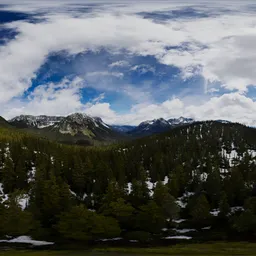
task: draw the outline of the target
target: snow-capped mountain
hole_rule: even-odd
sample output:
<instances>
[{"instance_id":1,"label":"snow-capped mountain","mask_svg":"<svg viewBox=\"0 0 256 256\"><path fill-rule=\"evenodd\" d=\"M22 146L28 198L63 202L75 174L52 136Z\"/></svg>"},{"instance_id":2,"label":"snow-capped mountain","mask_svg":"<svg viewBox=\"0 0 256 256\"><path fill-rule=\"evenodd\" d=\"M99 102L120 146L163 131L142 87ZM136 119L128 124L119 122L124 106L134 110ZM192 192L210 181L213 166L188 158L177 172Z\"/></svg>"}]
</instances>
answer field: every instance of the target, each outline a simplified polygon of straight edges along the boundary
<instances>
[{"instance_id":1,"label":"snow-capped mountain","mask_svg":"<svg viewBox=\"0 0 256 256\"><path fill-rule=\"evenodd\" d=\"M187 118L180 116L182 117L177 118L173 118L168 120L168 122L170 125L174 125L187 124L195 122L195 120L191 118Z\"/></svg>"},{"instance_id":2,"label":"snow-capped mountain","mask_svg":"<svg viewBox=\"0 0 256 256\"><path fill-rule=\"evenodd\" d=\"M195 119L189 118L179 117L181 118L177 118L166 120L162 118L151 120L145 121L141 123L135 128L132 130L128 132L128 134L141 137L142 136L154 134L163 132L176 126L178 126L193 123Z\"/></svg>"},{"instance_id":3,"label":"snow-capped mountain","mask_svg":"<svg viewBox=\"0 0 256 256\"><path fill-rule=\"evenodd\" d=\"M101 118L97 117L92 117L85 114L79 113L74 113L64 118L59 122L53 125L51 128L63 134L68 134L73 135L82 134L88 137L92 138L100 136L100 137L104 137L104 135L106 135L111 134L112 130L111 127L104 123Z\"/></svg>"},{"instance_id":4,"label":"snow-capped mountain","mask_svg":"<svg viewBox=\"0 0 256 256\"><path fill-rule=\"evenodd\" d=\"M41 115L37 116L29 115L21 115L9 120L9 123L19 128L36 128L40 129L51 126L55 124L60 122L64 117L58 116L51 116Z\"/></svg>"},{"instance_id":5,"label":"snow-capped mountain","mask_svg":"<svg viewBox=\"0 0 256 256\"><path fill-rule=\"evenodd\" d=\"M39 116L25 115L18 116L10 120L9 119L9 123L17 128L23 128L27 130L61 142L70 143L78 143L78 142L83 144L87 141L91 141L100 140L104 141L115 140L121 136L118 132L113 129L109 125L105 124L101 118L97 117L92 117L82 113L75 113L65 117L57 116L49 116L43 115Z\"/></svg>"}]
</instances>

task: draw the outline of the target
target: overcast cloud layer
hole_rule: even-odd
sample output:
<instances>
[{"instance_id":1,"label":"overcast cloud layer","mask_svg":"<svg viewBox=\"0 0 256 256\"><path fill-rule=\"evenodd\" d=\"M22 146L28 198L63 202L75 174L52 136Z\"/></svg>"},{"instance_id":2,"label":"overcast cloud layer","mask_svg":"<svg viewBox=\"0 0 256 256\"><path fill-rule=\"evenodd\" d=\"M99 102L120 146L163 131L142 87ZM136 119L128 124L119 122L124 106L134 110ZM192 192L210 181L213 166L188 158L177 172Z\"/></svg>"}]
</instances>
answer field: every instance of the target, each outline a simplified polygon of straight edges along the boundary
<instances>
[{"instance_id":1,"label":"overcast cloud layer","mask_svg":"<svg viewBox=\"0 0 256 256\"><path fill-rule=\"evenodd\" d=\"M95 116L101 116L106 123L127 124L137 124L145 120L162 117L167 118L183 116L194 118L198 120L219 119L241 122L252 126L256 125L255 115L256 111L255 93L256 77L256 4L254 0L241 2L231 1L210 1L154 2L146 1L126 2L50 1L9 1L0 7L0 44L0 93L1 115L8 118L21 114L30 114L65 115L75 112L82 112Z\"/></svg>"}]
</instances>

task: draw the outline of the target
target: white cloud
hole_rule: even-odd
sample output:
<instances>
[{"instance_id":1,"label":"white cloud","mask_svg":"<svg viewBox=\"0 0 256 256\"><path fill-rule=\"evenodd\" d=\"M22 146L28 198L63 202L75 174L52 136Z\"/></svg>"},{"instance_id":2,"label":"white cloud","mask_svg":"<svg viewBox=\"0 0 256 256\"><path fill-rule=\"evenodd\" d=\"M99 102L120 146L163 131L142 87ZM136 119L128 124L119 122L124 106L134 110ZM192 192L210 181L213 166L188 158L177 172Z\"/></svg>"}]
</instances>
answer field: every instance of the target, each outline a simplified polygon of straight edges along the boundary
<instances>
[{"instance_id":1,"label":"white cloud","mask_svg":"<svg viewBox=\"0 0 256 256\"><path fill-rule=\"evenodd\" d=\"M88 72L85 77L87 78L94 77L98 77L96 78L103 76L113 76L118 78L122 78L124 76L123 73L119 72L115 72L101 71L97 71L93 72Z\"/></svg>"},{"instance_id":2,"label":"white cloud","mask_svg":"<svg viewBox=\"0 0 256 256\"><path fill-rule=\"evenodd\" d=\"M104 92L87 104L82 104L80 90L84 86L81 78L76 78L72 81L65 79L57 84L50 83L45 85L38 86L29 96L29 101L24 102L20 99L13 100L2 109L0 114L7 118L11 118L17 115L24 114L41 115L39 114L56 115L67 115L74 112L83 112L93 116L100 116L106 123L113 124L131 124L136 125L143 121L162 117L167 119L182 116L191 117L197 120L213 120L222 119L241 123L252 126L256 126L255 111L256 113L256 101L238 93L230 93L217 97L213 97L201 103L195 104L182 99L174 98L167 100L162 103L158 104L143 103L134 105L127 114L120 114L112 109L110 103L106 102L100 102L104 100Z\"/></svg>"},{"instance_id":3,"label":"white cloud","mask_svg":"<svg viewBox=\"0 0 256 256\"><path fill-rule=\"evenodd\" d=\"M136 65L131 68L132 71L136 71L141 74L144 74L148 72L155 73L155 68L149 65L145 64L140 64L142 65Z\"/></svg>"},{"instance_id":4,"label":"white cloud","mask_svg":"<svg viewBox=\"0 0 256 256\"><path fill-rule=\"evenodd\" d=\"M105 97L105 93L101 93L100 95L92 100L93 103L98 103L102 101L102 99L103 101Z\"/></svg>"},{"instance_id":5,"label":"white cloud","mask_svg":"<svg viewBox=\"0 0 256 256\"><path fill-rule=\"evenodd\" d=\"M117 61L110 64L109 67L113 68L114 67L126 67L130 65L129 62L122 60L121 61Z\"/></svg>"},{"instance_id":6,"label":"white cloud","mask_svg":"<svg viewBox=\"0 0 256 256\"><path fill-rule=\"evenodd\" d=\"M16 96L20 95L31 86L31 79L35 77L37 69L42 65L49 53L63 50L67 50L72 54L89 50L96 50L104 47L114 52L120 49L126 49L134 54L143 55L155 55L160 62L170 65L174 65L182 69L184 78L190 77L195 71L200 73L209 81L217 80L223 83L223 87L231 90L236 89L244 92L249 84L256 84L255 70L256 56L254 49L256 38L256 15L245 13L228 14L221 16L197 19L181 19L168 21L158 24L128 12L128 8L133 8L135 12L143 5L152 10L160 9L154 4L145 2L126 6L129 6L123 9L125 14L120 13L122 9L116 5L118 16L107 8L100 13L96 12L94 16L74 18L72 12L53 15L49 15L47 22L33 24L25 22L16 22L9 26L16 27L20 33L18 37L0 48L0 74L1 94L6 96L0 98L0 102L5 102ZM178 46L184 43L188 45L187 49L182 48L166 50L167 46ZM161 9L169 5L160 5Z\"/></svg>"},{"instance_id":7,"label":"white cloud","mask_svg":"<svg viewBox=\"0 0 256 256\"><path fill-rule=\"evenodd\" d=\"M73 12L66 12L68 7L62 2L56 15L50 11L52 7L55 11L60 2L25 5L16 2L11 9L29 9L33 11L42 8L49 11L46 22L39 23L15 22L6 26L19 30L19 35L4 46L0 46L0 100L4 116L11 116L22 113L41 114L65 114L76 111L85 111L89 113L102 116L108 122L137 123L146 119L184 115L189 115L200 119L219 118L242 122L250 124L254 123L255 102L241 93L246 92L248 85L256 85L256 55L255 51L256 37L256 17L253 13L240 11L243 7L240 1L232 7L236 12L218 16L195 19L180 18L159 23L143 18L135 13L141 11L154 11L176 9L182 6L190 6L191 2L185 1L180 5L176 0L171 3L134 2L125 2L124 6L117 4L108 5L104 4L102 8L87 16L81 13L75 18ZM130 113L121 117L111 109L111 104L94 101L96 104L82 105L81 100L80 89L85 86L78 80L69 81L65 80L59 84L53 84L40 85L29 97L28 101L19 100L25 91L31 87L31 80L36 77L38 68L44 63L50 53L65 50L72 54L83 52L88 50L97 51L104 48L114 54L125 49L127 54L148 55L153 55L162 63L179 67L182 71L182 77L186 79L196 74L202 74L206 82L219 81L224 88L231 91L238 90L240 94L236 93L225 94L219 97L215 97L200 105L187 104L181 99L172 99L159 104L153 104L143 87L134 92L128 84L121 88L137 102L141 99L146 98L144 105L137 105L132 108ZM123 73L106 71L98 72L94 71L84 76L88 77L111 76L122 78ZM225 1L202 5L199 9L206 12L227 4ZM128 65L124 60L110 64L110 68ZM214 93L215 87L208 90ZM254 2L249 0L246 4Z\"/></svg>"},{"instance_id":8,"label":"white cloud","mask_svg":"<svg viewBox=\"0 0 256 256\"><path fill-rule=\"evenodd\" d=\"M191 117L197 120L217 120L222 119L241 123L252 126L256 126L255 111L256 113L256 101L238 93L231 93L229 94L225 94L219 97L214 97L209 100L197 105L193 104L189 104L177 98L170 99L160 104L139 104L134 106L128 114L120 115L112 110L110 104L106 103L102 104L102 103L91 106L89 110L87 108L86 112L92 115L98 115L102 117L106 123L114 124L138 124L143 121L162 117L167 119L182 116Z\"/></svg>"},{"instance_id":9,"label":"white cloud","mask_svg":"<svg viewBox=\"0 0 256 256\"><path fill-rule=\"evenodd\" d=\"M40 85L29 95L28 100L16 99L11 101L7 104L1 109L1 114L7 118L11 118L18 115L24 114L41 115L39 114L54 115L66 115L70 113L84 111L85 107L81 102L81 98L80 89L84 86L82 80L78 78L71 81L65 79L61 82L57 84L50 83L48 84Z\"/></svg>"}]
</instances>

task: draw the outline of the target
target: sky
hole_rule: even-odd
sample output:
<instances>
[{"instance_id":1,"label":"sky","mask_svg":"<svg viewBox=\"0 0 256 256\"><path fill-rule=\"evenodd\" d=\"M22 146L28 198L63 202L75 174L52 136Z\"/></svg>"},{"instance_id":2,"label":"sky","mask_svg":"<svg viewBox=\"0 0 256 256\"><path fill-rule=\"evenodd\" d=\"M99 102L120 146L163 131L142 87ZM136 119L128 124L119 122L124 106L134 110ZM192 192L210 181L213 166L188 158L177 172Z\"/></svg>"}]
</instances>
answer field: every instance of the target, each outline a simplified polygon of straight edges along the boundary
<instances>
[{"instance_id":1,"label":"sky","mask_svg":"<svg viewBox=\"0 0 256 256\"><path fill-rule=\"evenodd\" d=\"M164 1L130 0L108 1L56 0L50 1L0 0L0 115L8 119L21 114L67 115L76 112L80 112L100 117L108 124L121 124L136 125L143 121L158 118L190 117L199 120L212 120L221 119L256 126L256 1L233 1L229 0L215 1L208 0Z\"/></svg>"}]
</instances>

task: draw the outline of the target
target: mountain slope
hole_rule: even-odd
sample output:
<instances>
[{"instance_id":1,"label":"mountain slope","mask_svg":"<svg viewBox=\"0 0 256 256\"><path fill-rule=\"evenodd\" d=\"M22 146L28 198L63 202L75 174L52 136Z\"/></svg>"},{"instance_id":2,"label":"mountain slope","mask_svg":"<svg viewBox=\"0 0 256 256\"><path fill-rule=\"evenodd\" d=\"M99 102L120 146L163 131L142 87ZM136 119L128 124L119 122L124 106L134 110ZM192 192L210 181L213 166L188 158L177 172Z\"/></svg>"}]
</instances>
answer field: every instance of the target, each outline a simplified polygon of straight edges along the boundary
<instances>
[{"instance_id":1,"label":"mountain slope","mask_svg":"<svg viewBox=\"0 0 256 256\"><path fill-rule=\"evenodd\" d=\"M69 143L82 144L87 145L96 143L100 141L111 141L113 142L123 137L120 133L114 130L109 126L103 122L100 118L96 117L91 117L87 115L80 113L75 113L65 117L55 116L48 116L42 115L40 116L22 115L14 118L9 121L11 125L15 126L17 128L22 128L29 132L32 132L60 142Z\"/></svg>"},{"instance_id":2,"label":"mountain slope","mask_svg":"<svg viewBox=\"0 0 256 256\"><path fill-rule=\"evenodd\" d=\"M54 116L50 116L42 115L38 116L26 115L21 115L19 116L12 118L14 119L9 120L9 123L18 128L37 128L39 129L54 125L55 124L61 121L64 117Z\"/></svg>"},{"instance_id":3,"label":"mountain slope","mask_svg":"<svg viewBox=\"0 0 256 256\"><path fill-rule=\"evenodd\" d=\"M0 115L0 127L8 127L6 128L11 127L11 125L7 122L9 121L7 121L2 117Z\"/></svg>"}]
</instances>

